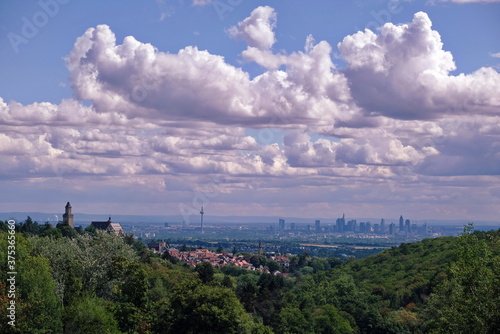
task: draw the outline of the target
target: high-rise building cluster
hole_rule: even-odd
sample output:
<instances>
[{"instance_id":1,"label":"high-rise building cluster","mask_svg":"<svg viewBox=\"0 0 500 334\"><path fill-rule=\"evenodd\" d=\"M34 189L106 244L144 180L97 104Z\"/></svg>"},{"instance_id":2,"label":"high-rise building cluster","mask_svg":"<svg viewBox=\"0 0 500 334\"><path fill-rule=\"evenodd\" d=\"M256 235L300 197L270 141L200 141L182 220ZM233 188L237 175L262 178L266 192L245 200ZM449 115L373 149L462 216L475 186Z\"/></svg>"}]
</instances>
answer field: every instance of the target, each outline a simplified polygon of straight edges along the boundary
<instances>
[{"instance_id":1,"label":"high-rise building cluster","mask_svg":"<svg viewBox=\"0 0 500 334\"><path fill-rule=\"evenodd\" d=\"M394 223L387 224L384 218L381 219L379 223L372 223L368 221L358 223L356 219L347 220L344 213L341 218L337 218L334 225L322 225L320 220L315 220L314 230L311 225L307 225L306 228L301 228L294 222L290 223L290 231L304 230L309 232L322 233L354 233L367 234L390 235L425 235L428 234L426 222L421 227L407 219L405 220L402 215L399 219L399 229L397 229L397 225ZM285 220L280 218L278 225L278 231L286 231Z\"/></svg>"}]
</instances>

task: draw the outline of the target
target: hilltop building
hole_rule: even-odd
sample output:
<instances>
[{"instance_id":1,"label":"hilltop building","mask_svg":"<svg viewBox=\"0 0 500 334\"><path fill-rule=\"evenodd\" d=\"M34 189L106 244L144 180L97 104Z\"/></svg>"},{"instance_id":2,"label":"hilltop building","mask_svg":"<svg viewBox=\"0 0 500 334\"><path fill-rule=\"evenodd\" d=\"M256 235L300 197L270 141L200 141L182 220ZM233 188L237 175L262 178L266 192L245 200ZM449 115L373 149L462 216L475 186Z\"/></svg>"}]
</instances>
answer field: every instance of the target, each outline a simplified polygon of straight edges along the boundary
<instances>
[{"instance_id":1,"label":"hilltop building","mask_svg":"<svg viewBox=\"0 0 500 334\"><path fill-rule=\"evenodd\" d=\"M158 254L162 254L167 250L169 249L169 246L165 240L161 240L163 241L151 241L148 245L148 249Z\"/></svg>"},{"instance_id":2,"label":"hilltop building","mask_svg":"<svg viewBox=\"0 0 500 334\"><path fill-rule=\"evenodd\" d=\"M72 213L72 207L69 201L66 205L65 208L65 212L63 215L63 224L72 227L74 227L74 216Z\"/></svg>"},{"instance_id":3,"label":"hilltop building","mask_svg":"<svg viewBox=\"0 0 500 334\"><path fill-rule=\"evenodd\" d=\"M111 217L106 221L92 221L90 226L94 226L97 230L100 230L105 231L109 233L113 233L116 235L120 236L124 236L125 234L124 230L123 229L119 223L113 223L111 219Z\"/></svg>"}]
</instances>

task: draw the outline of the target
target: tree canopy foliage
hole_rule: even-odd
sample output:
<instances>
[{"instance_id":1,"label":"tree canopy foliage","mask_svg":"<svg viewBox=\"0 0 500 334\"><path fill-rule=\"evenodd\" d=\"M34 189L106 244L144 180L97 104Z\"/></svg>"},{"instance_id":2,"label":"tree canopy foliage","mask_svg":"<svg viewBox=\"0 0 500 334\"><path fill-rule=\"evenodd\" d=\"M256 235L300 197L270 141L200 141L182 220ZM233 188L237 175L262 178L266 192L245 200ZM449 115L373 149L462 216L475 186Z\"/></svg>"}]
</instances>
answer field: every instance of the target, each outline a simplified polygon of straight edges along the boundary
<instances>
[{"instance_id":1,"label":"tree canopy foliage","mask_svg":"<svg viewBox=\"0 0 500 334\"><path fill-rule=\"evenodd\" d=\"M335 258L317 258L302 254L290 258L290 267L286 268L262 255L246 254L248 260L258 266L290 273L289 277L231 267L215 268L205 261L193 268L173 260L171 256L154 254L142 247L130 236L122 238L95 230L85 230L80 233L27 220L16 227L16 259L19 273L17 281L16 311L17 325L13 328L4 321L0 323L0 332L7 333L284 333L499 333L500 324L500 231L474 232L468 226L461 237L447 237L400 245L364 259L343 261ZM6 286L8 233L0 221L0 307L5 310L9 302Z\"/></svg>"}]
</instances>

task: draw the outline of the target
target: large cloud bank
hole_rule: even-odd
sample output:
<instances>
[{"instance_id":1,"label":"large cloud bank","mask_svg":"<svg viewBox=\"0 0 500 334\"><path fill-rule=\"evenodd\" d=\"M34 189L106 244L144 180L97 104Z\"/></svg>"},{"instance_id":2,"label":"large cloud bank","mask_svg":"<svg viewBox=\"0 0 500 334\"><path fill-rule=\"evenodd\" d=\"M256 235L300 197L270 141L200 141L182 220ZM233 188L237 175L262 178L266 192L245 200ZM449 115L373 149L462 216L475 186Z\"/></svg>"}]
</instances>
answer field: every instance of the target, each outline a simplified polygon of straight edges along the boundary
<instances>
[{"instance_id":1,"label":"large cloud bank","mask_svg":"<svg viewBox=\"0 0 500 334\"><path fill-rule=\"evenodd\" d=\"M246 61L260 64L266 72L254 78L240 68L226 62L224 58L190 45L174 54L163 52L130 36L119 45L110 27L103 25L88 29L76 42L66 61L75 98L56 105L49 103L22 104L0 100L0 156L5 163L1 167L4 177L23 179L84 176L119 177L112 182L128 182L146 184L152 179L164 188L163 180L181 176L189 183L195 184L204 175L222 175L230 181L224 184L225 192L231 193L246 184L260 185L265 178L300 180L301 185L335 185L342 178L352 180L349 186L372 184L379 182L430 182L430 177L453 177L461 175L498 175L500 171L500 74L492 68L482 68L471 74L451 75L456 68L451 52L444 50L438 31L432 30L431 20L424 12L416 13L411 23L396 25L388 22L377 32L366 30L344 38L337 46L348 67L342 70L336 69L331 56L333 48L327 41L315 42L312 36L307 37L303 51L274 53L273 48L278 17L271 7L259 7L247 18L227 31L230 37L245 41L249 45L241 55ZM270 134L264 143L257 135ZM276 187L287 186L276 180Z\"/></svg>"}]
</instances>

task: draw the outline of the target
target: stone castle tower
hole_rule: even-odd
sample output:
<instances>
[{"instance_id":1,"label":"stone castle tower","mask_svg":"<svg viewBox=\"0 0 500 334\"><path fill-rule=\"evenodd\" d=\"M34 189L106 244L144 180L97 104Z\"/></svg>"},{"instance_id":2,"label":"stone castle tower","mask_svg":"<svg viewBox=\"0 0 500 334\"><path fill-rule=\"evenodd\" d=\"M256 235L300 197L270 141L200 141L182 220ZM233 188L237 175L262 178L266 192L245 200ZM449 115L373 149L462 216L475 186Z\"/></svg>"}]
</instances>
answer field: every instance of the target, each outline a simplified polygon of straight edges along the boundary
<instances>
[{"instance_id":1,"label":"stone castle tower","mask_svg":"<svg viewBox=\"0 0 500 334\"><path fill-rule=\"evenodd\" d=\"M72 208L70 203L68 201L65 207L65 212L63 215L63 224L65 225L69 225L70 227L74 227L74 221L73 223L74 217L74 216L72 213Z\"/></svg>"}]
</instances>

